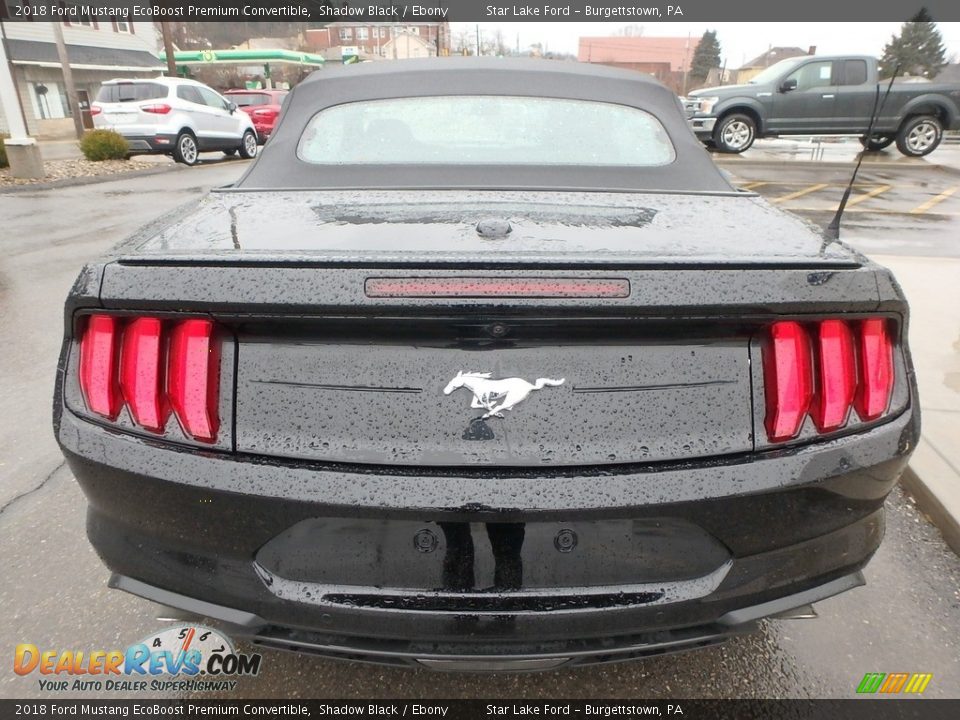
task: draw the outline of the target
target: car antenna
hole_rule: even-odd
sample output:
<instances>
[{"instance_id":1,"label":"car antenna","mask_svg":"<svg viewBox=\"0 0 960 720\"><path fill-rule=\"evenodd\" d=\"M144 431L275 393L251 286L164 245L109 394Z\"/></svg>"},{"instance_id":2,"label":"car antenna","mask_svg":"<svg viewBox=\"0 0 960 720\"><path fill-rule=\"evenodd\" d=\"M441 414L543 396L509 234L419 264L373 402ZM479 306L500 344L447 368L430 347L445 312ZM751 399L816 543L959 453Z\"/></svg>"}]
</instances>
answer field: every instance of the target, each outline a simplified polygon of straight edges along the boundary
<instances>
[{"instance_id":1,"label":"car antenna","mask_svg":"<svg viewBox=\"0 0 960 720\"><path fill-rule=\"evenodd\" d=\"M865 146L858 156L857 162L851 177L842 197L836 213L826 229L827 238L832 241L839 240L841 219L850 196L862 162L864 155L868 148ZM868 144L873 132L876 122L891 91L894 80L899 75L900 65L898 64L889 81L888 86L881 101L880 94L880 82L877 83L873 110L866 135L866 140Z\"/></svg>"}]
</instances>

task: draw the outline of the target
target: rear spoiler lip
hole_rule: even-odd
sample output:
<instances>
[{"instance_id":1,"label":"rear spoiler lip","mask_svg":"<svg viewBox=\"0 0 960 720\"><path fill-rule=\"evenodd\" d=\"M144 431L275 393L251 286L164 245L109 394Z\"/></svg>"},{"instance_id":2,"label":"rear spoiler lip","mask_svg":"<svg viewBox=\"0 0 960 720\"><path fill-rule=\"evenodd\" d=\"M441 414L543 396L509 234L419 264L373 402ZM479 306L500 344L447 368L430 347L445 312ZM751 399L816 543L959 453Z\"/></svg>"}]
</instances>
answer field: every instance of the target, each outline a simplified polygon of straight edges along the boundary
<instances>
[{"instance_id":1,"label":"rear spoiler lip","mask_svg":"<svg viewBox=\"0 0 960 720\"><path fill-rule=\"evenodd\" d=\"M430 262L417 266L400 265L390 272L409 277L572 277L586 279L618 277L629 282L630 297L592 299L464 298L445 300L434 298L405 298L401 301L367 297L364 290L366 279L389 268L384 263L306 262L245 263L168 260L157 263L140 258L132 262L116 261L105 264L99 296L103 308L159 311L190 308L197 312L245 312L268 309L272 313L313 311L320 312L342 309L383 312L392 305L409 312L422 311L441 304L497 310L552 307L558 310L589 307L607 314L667 312L672 316L693 312L764 312L778 315L791 313L899 311L907 306L897 286L879 281L886 271L872 263L854 268L749 264L740 268L728 265L607 266L597 269L577 265L523 264L518 267L491 266L486 263L439 265Z\"/></svg>"},{"instance_id":2,"label":"rear spoiler lip","mask_svg":"<svg viewBox=\"0 0 960 720\"><path fill-rule=\"evenodd\" d=\"M297 255L261 254L247 253L245 258L234 253L203 254L194 253L173 255L130 254L115 258L116 264L134 267L247 267L403 270L412 271L441 269L480 272L491 270L524 270L536 272L544 270L580 271L653 270L854 270L864 268L865 264L853 257L849 259L779 258L773 257L751 260L699 260L687 257L659 257L640 260L621 256L602 261L593 258L586 262L577 256L564 259L560 256L527 259L459 257L453 255L436 257L413 256L353 257L305 253Z\"/></svg>"}]
</instances>

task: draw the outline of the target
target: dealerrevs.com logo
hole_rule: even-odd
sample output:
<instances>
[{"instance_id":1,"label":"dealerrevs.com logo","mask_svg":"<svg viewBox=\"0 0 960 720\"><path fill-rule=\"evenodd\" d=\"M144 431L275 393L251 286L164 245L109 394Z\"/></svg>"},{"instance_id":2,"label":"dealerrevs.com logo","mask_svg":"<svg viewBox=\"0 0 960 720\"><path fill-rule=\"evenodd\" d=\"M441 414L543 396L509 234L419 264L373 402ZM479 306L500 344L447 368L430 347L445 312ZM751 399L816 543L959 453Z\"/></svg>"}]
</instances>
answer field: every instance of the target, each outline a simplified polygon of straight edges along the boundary
<instances>
[{"instance_id":1,"label":"dealerrevs.com logo","mask_svg":"<svg viewBox=\"0 0 960 720\"><path fill-rule=\"evenodd\" d=\"M186 625L168 628L122 650L65 651L46 649L27 643L16 645L14 657L14 672L21 676L39 675L38 682L41 690L51 692L78 691L113 692L168 691L233 691L237 684L235 677L258 675L262 658L259 654L238 653L229 638L213 629L197 625Z\"/></svg>"}]
</instances>

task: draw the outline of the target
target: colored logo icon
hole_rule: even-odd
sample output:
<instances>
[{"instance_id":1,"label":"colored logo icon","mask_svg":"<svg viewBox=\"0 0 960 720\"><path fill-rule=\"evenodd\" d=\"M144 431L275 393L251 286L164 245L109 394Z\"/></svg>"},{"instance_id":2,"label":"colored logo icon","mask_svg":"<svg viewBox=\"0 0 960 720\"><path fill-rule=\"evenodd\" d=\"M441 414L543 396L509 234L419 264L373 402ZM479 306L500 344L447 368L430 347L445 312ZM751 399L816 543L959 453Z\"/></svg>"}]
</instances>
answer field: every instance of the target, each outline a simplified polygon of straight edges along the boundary
<instances>
[{"instance_id":1,"label":"colored logo icon","mask_svg":"<svg viewBox=\"0 0 960 720\"><path fill-rule=\"evenodd\" d=\"M932 679L933 675L929 673L866 673L855 691L859 694L872 694L876 693L887 694L919 694L923 693Z\"/></svg>"}]
</instances>

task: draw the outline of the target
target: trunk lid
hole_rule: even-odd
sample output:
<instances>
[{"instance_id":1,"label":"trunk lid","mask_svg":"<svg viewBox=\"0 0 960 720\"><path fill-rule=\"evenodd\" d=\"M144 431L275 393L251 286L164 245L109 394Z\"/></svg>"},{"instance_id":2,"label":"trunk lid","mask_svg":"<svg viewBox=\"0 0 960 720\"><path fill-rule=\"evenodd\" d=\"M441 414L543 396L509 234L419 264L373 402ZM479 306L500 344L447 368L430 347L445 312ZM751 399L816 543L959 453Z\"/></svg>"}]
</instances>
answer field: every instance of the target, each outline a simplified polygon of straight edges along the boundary
<instances>
[{"instance_id":1,"label":"trunk lid","mask_svg":"<svg viewBox=\"0 0 960 720\"><path fill-rule=\"evenodd\" d=\"M593 465L673 459L752 450L752 413L748 337L687 324L682 336L665 324L649 323L643 327L626 320L593 321L566 319L500 317L487 324L467 317L286 323L282 334L268 322L246 324L238 338L236 449L256 454L338 462L422 466L534 466ZM490 327L504 328L504 339L491 338Z\"/></svg>"},{"instance_id":2,"label":"trunk lid","mask_svg":"<svg viewBox=\"0 0 960 720\"><path fill-rule=\"evenodd\" d=\"M585 266L686 264L727 266L792 265L823 267L856 267L860 259L842 244L827 241L808 223L778 210L752 193L688 194L567 192L405 191L226 191L211 194L190 214L145 240L128 245L129 255L180 260L269 261L294 264L301 260L408 265L447 263L515 264L534 262L565 266Z\"/></svg>"},{"instance_id":3,"label":"trunk lid","mask_svg":"<svg viewBox=\"0 0 960 720\"><path fill-rule=\"evenodd\" d=\"M780 313L875 310L879 293L873 271L844 245L825 242L807 226L750 195L632 195L596 193L437 193L425 202L423 193L225 192L204 201L191 213L168 218L130 240L104 272L100 301L107 309L209 313L233 334L236 344L234 450L264 456L327 462L418 467L562 467L692 459L753 451L757 409L750 343L758 327ZM507 287L532 279L554 286L612 283L629 291L608 296L558 293L483 295L468 290L475 283ZM386 279L393 288L438 279L451 284L438 294L370 294L370 279Z\"/></svg>"}]
</instances>

